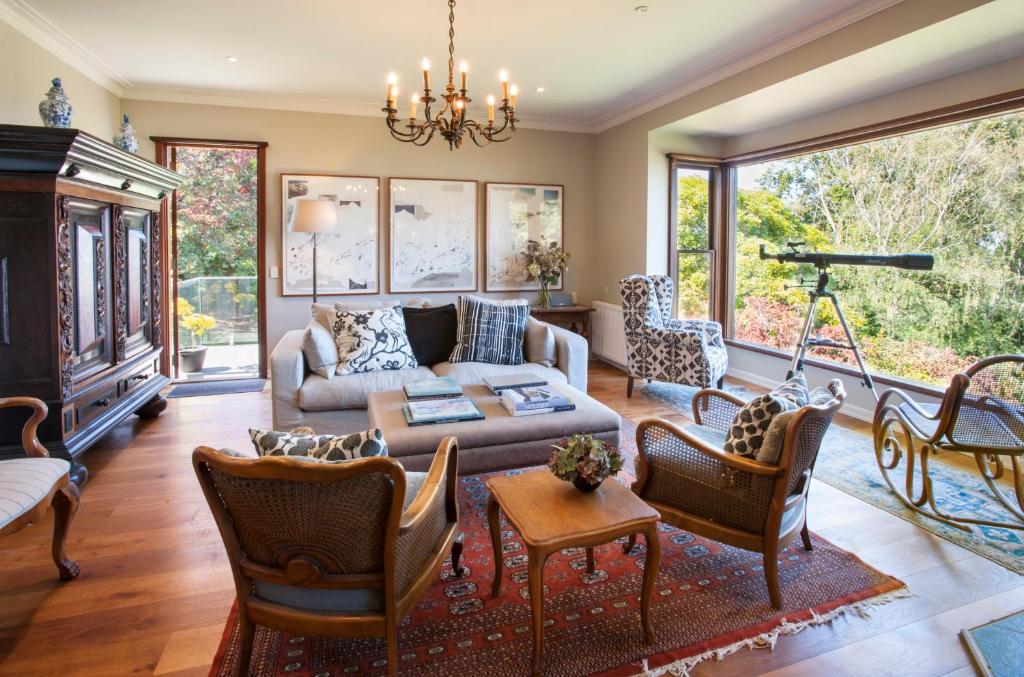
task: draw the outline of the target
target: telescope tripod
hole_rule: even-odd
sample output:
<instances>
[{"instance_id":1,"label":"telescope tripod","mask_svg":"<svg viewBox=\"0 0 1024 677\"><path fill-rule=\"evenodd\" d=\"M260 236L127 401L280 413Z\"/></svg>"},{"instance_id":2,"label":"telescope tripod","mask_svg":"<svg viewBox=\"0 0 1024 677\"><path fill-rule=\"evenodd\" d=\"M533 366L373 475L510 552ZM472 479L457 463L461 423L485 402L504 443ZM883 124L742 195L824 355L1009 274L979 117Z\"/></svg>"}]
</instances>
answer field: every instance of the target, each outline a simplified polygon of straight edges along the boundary
<instances>
[{"instance_id":1,"label":"telescope tripod","mask_svg":"<svg viewBox=\"0 0 1024 677\"><path fill-rule=\"evenodd\" d=\"M879 397L858 346L840 306L836 295L828 288L829 276L827 269L819 268L816 286L808 291L809 297L808 309L800 339L794 350L793 358L786 379L792 378L797 372L803 372L806 352L808 348L821 347L848 350L852 351L860 371L862 384L871 391L877 401ZM811 336L819 303L823 298L831 302L836 312L847 339L845 344L830 339Z\"/></svg>"}]
</instances>

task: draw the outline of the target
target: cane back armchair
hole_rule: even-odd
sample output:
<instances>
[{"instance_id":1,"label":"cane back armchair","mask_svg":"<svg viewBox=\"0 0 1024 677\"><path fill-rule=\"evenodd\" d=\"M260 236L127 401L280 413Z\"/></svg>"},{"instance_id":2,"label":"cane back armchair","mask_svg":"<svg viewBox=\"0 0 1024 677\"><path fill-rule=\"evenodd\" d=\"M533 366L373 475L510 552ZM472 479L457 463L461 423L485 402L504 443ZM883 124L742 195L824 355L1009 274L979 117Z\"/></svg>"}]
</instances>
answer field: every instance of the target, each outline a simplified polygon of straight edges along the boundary
<instances>
[{"instance_id":1,"label":"cane back armchair","mask_svg":"<svg viewBox=\"0 0 1024 677\"><path fill-rule=\"evenodd\" d=\"M671 277L660 275L632 275L620 281L625 332L628 375L627 397L631 397L635 378L704 387L716 385L720 388L728 365L728 355L723 339L721 325L716 321L672 318L673 284Z\"/></svg>"},{"instance_id":2,"label":"cane back armchair","mask_svg":"<svg viewBox=\"0 0 1024 677\"><path fill-rule=\"evenodd\" d=\"M807 405L794 412L785 429L778 465L765 464L722 450L730 425L745 402L724 391L704 388L693 399L694 425L685 429L659 418L642 420L637 429L637 481L631 486L637 495L660 512L663 522L729 545L762 553L769 598L774 608L782 608L777 561L778 551L800 535L806 550L812 547L807 525L807 501L813 467L824 435L846 396L842 383L833 379L825 403ZM636 541L632 538L625 548L630 549Z\"/></svg>"},{"instance_id":3,"label":"cane back armchair","mask_svg":"<svg viewBox=\"0 0 1024 677\"><path fill-rule=\"evenodd\" d=\"M444 437L418 492L409 491L406 473L397 461L384 455L337 463L318 463L291 457L239 458L202 446L193 452L193 465L224 541L236 586L240 626L239 675L247 675L256 625L308 635L343 637L384 636L387 642L387 675L395 676L398 662L397 625L433 581L449 550L456 577L463 573L456 498L457 444L454 437Z\"/></svg>"},{"instance_id":4,"label":"cane back armchair","mask_svg":"<svg viewBox=\"0 0 1024 677\"><path fill-rule=\"evenodd\" d=\"M884 392L876 407L873 426L877 462L886 482L898 498L912 510L968 532L972 524L1024 530L1024 399L1024 355L1001 355L980 361L954 377L939 404L920 404L898 388ZM943 452L961 452L973 455L981 477L998 502L1017 521L1011 522L948 513L938 506L930 477L930 458ZM1015 498L1008 497L1001 486L1008 464ZM904 459L902 487L893 478Z\"/></svg>"},{"instance_id":5,"label":"cane back armchair","mask_svg":"<svg viewBox=\"0 0 1024 677\"><path fill-rule=\"evenodd\" d=\"M79 566L65 555L65 543L71 522L79 507L79 488L69 479L70 463L64 459L50 458L48 452L37 438L37 426L47 417L48 409L44 402L32 397L0 398L0 408L23 407L32 409L32 414L22 428L22 444L27 457L0 461L0 536L11 534L43 519L49 506L54 508L54 526L51 552L61 580L71 580L79 575Z\"/></svg>"}]
</instances>

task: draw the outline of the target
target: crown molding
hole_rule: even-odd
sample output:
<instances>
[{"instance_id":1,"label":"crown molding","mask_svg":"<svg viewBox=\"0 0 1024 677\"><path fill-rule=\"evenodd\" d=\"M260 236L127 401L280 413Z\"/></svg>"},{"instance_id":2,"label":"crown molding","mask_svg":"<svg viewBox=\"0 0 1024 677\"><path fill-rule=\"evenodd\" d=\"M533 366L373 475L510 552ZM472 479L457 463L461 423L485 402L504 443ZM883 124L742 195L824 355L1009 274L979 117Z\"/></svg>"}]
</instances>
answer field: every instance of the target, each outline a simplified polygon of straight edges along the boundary
<instances>
[{"instance_id":1,"label":"crown molding","mask_svg":"<svg viewBox=\"0 0 1024 677\"><path fill-rule=\"evenodd\" d=\"M0 19L11 25L16 30L116 96L121 97L125 89L131 86L131 82L41 14L22 0L0 0Z\"/></svg>"},{"instance_id":2,"label":"crown molding","mask_svg":"<svg viewBox=\"0 0 1024 677\"><path fill-rule=\"evenodd\" d=\"M218 106L372 117L382 117L380 103L298 95L189 88L178 88L140 85L125 89L121 98L125 99ZM518 124L518 128L581 133L594 133L593 126L585 123L551 118L525 116ZM480 118L486 111L470 111Z\"/></svg>"},{"instance_id":3,"label":"crown molding","mask_svg":"<svg viewBox=\"0 0 1024 677\"><path fill-rule=\"evenodd\" d=\"M731 55L713 64L701 72L685 76L658 88L655 92L616 109L591 121L590 125L595 133L600 133L654 110L823 37L900 3L903 0L868 0L851 4L847 1L842 0L833 3L787 27L752 44L737 55ZM837 10L836 5L844 6Z\"/></svg>"}]
</instances>

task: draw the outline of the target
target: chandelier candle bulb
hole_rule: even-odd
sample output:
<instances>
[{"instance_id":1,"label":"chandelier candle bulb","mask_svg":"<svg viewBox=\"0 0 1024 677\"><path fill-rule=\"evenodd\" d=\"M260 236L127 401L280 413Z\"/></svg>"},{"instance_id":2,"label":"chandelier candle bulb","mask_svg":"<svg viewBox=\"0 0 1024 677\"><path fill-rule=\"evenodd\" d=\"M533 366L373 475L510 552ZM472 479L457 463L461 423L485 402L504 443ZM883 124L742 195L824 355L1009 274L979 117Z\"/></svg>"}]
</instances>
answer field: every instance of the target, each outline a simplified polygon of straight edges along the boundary
<instances>
[{"instance_id":1,"label":"chandelier candle bulb","mask_svg":"<svg viewBox=\"0 0 1024 677\"><path fill-rule=\"evenodd\" d=\"M514 109L516 105L516 101L518 93L518 88L516 84L512 84L510 91L510 107Z\"/></svg>"},{"instance_id":2,"label":"chandelier candle bulb","mask_svg":"<svg viewBox=\"0 0 1024 677\"><path fill-rule=\"evenodd\" d=\"M430 62L428 58L424 57L422 60L422 67L424 87L425 92L430 90L430 78L429 74Z\"/></svg>"},{"instance_id":3,"label":"chandelier candle bulb","mask_svg":"<svg viewBox=\"0 0 1024 677\"><path fill-rule=\"evenodd\" d=\"M492 125L494 121L494 105L495 101L494 96L489 94L487 97L487 118L489 125Z\"/></svg>"},{"instance_id":4,"label":"chandelier candle bulb","mask_svg":"<svg viewBox=\"0 0 1024 677\"><path fill-rule=\"evenodd\" d=\"M395 98L397 94L396 89L397 77L395 73L390 73L387 78L387 87L386 100L388 109L394 107Z\"/></svg>"},{"instance_id":5,"label":"chandelier candle bulb","mask_svg":"<svg viewBox=\"0 0 1024 677\"><path fill-rule=\"evenodd\" d=\"M499 73L499 79L501 83L502 91L502 97L503 101L507 101L509 96L508 79L508 75L506 70L502 69Z\"/></svg>"},{"instance_id":6,"label":"chandelier candle bulb","mask_svg":"<svg viewBox=\"0 0 1024 677\"><path fill-rule=\"evenodd\" d=\"M466 92L468 88L467 86L468 66L467 62L464 59L460 64L461 88L462 92Z\"/></svg>"},{"instance_id":7,"label":"chandelier candle bulb","mask_svg":"<svg viewBox=\"0 0 1024 677\"><path fill-rule=\"evenodd\" d=\"M410 105L410 111L409 116L411 121L416 118L417 105L420 99L419 93L415 93L411 96Z\"/></svg>"}]
</instances>

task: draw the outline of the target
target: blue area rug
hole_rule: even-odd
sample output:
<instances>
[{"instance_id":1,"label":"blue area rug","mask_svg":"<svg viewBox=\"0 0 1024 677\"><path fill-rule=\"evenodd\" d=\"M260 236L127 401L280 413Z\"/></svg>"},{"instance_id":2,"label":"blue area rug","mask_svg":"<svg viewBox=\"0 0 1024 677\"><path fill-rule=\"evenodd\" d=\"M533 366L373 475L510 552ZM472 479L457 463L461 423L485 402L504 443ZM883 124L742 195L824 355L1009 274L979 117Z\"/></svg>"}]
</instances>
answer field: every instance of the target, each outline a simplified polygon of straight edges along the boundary
<instances>
[{"instance_id":1,"label":"blue area rug","mask_svg":"<svg viewBox=\"0 0 1024 677\"><path fill-rule=\"evenodd\" d=\"M971 532L965 532L936 520L915 513L898 500L885 483L876 461L873 439L833 424L826 436L815 466L814 477L842 491L925 529L943 538L991 560L1019 574L1024 574L1024 531L973 524ZM1013 522L1014 518L999 505L981 479L975 474L942 463L939 455L930 472L938 505L948 513L970 515L977 518ZM661 383L652 383L645 386L641 392L663 405L692 418L692 398L699 389L687 386ZM757 394L741 387L727 385L726 390L744 399L749 399ZM906 465L901 465L892 476L896 482L903 480Z\"/></svg>"}]
</instances>

